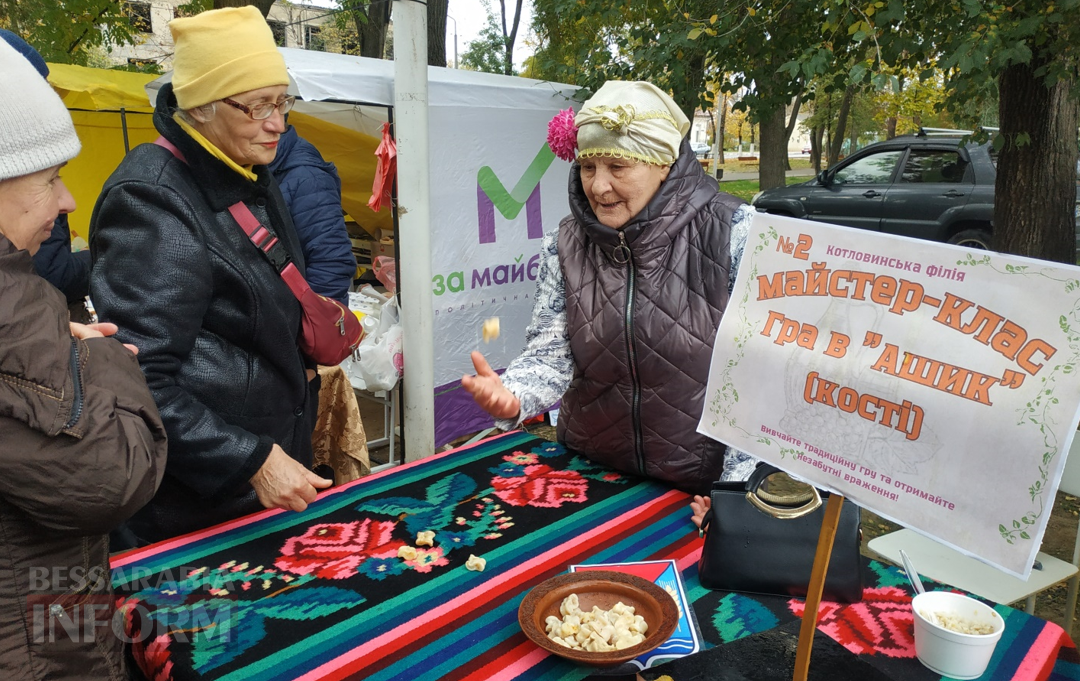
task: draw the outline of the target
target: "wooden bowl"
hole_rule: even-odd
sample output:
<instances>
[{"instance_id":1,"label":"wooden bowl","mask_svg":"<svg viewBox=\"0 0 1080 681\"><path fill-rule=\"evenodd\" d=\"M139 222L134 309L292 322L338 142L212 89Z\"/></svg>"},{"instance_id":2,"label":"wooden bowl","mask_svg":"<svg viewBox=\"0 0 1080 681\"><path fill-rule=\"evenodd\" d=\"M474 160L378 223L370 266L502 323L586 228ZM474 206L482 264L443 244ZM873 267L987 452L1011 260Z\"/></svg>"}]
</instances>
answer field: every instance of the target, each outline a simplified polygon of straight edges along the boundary
<instances>
[{"instance_id":1,"label":"wooden bowl","mask_svg":"<svg viewBox=\"0 0 1080 681\"><path fill-rule=\"evenodd\" d=\"M619 572L598 570L570 573L556 576L534 587L524 598L520 605L518 615L519 623L526 636L543 649L561 657L583 664L598 666L614 666L635 658L663 644L677 628L679 617L678 607L672 596L654 583L637 576ZM589 612L595 605L607 611L619 601L635 608L635 612L643 617L648 625L647 635L642 643L622 650L600 653L571 649L553 642L546 634L545 623L548 616L560 616L559 610L563 599L573 593L578 595L581 611Z\"/></svg>"}]
</instances>

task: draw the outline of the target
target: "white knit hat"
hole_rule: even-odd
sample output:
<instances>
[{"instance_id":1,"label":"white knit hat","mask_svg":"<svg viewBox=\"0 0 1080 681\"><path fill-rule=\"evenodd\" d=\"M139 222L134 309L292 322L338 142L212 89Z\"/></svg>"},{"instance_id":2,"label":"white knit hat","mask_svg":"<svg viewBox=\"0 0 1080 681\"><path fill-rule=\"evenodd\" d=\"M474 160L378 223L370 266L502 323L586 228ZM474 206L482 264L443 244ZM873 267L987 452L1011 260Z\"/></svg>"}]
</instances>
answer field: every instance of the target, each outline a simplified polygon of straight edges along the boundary
<instances>
[{"instance_id":1,"label":"white knit hat","mask_svg":"<svg viewBox=\"0 0 1080 681\"><path fill-rule=\"evenodd\" d=\"M0 180L31 174L69 161L79 153L81 146L70 116L59 96L26 58L4 41L0 39Z\"/></svg>"}]
</instances>

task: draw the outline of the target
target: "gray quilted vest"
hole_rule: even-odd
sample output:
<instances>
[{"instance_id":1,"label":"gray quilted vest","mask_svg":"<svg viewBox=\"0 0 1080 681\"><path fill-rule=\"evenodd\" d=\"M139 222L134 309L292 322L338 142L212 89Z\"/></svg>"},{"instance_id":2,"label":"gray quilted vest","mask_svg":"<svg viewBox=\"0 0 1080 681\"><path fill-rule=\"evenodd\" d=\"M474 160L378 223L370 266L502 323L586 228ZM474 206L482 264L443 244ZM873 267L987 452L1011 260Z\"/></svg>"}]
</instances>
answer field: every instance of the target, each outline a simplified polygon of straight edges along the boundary
<instances>
[{"instance_id":1,"label":"gray quilted vest","mask_svg":"<svg viewBox=\"0 0 1080 681\"><path fill-rule=\"evenodd\" d=\"M679 159L649 204L620 231L599 224L587 203L576 164L570 175L571 215L560 223L558 250L565 283L568 330L575 367L574 377L563 399L558 428L559 441L593 459L622 471L663 480L687 492L706 494L722 472L724 445L695 432L702 411L714 336L728 300L730 223L734 212L744 201L718 191L717 182L706 176L685 141Z\"/></svg>"}]
</instances>

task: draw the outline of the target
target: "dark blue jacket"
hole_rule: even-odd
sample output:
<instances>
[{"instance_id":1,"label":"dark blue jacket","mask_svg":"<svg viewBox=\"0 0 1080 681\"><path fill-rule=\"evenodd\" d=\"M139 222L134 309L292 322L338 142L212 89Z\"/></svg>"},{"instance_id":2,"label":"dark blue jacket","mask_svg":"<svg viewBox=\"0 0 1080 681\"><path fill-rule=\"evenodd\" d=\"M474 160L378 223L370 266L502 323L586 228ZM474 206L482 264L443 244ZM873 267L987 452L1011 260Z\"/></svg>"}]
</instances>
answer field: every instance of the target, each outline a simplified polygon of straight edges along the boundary
<instances>
[{"instance_id":1,"label":"dark blue jacket","mask_svg":"<svg viewBox=\"0 0 1080 681\"><path fill-rule=\"evenodd\" d=\"M37 273L62 292L69 303L80 301L89 294L90 254L88 249L74 254L71 250L71 240L67 216L62 214L55 220L51 235L41 246L33 258L34 266Z\"/></svg>"},{"instance_id":2,"label":"dark blue jacket","mask_svg":"<svg viewBox=\"0 0 1080 681\"><path fill-rule=\"evenodd\" d=\"M341 182L334 165L324 160L316 148L298 135L294 127L290 126L281 136L275 159L269 168L277 180L282 194L289 208L307 267L307 281L315 292L348 305L348 291L356 272L356 262L343 218L341 202Z\"/></svg>"}]
</instances>

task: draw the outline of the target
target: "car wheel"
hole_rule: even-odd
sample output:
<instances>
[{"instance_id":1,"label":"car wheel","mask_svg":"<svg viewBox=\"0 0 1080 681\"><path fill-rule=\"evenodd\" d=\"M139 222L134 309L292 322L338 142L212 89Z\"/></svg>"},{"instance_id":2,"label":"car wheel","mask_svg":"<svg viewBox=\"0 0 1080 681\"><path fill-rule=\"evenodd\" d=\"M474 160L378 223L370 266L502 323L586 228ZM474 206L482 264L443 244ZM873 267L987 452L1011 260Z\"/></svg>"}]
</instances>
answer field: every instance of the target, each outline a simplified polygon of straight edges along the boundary
<instances>
[{"instance_id":1,"label":"car wheel","mask_svg":"<svg viewBox=\"0 0 1080 681\"><path fill-rule=\"evenodd\" d=\"M989 232L981 229L967 229L959 232L949 238L948 243L974 249L985 250L990 250L991 236Z\"/></svg>"}]
</instances>

